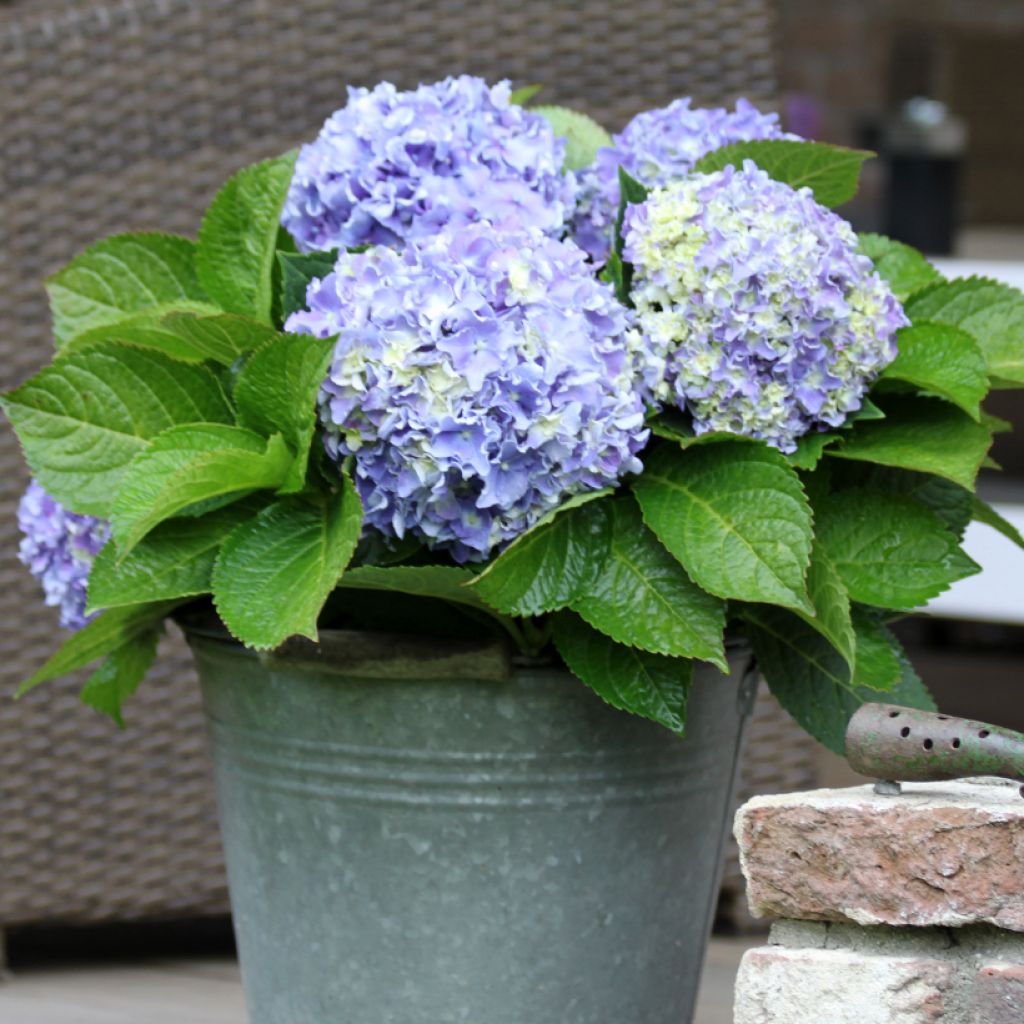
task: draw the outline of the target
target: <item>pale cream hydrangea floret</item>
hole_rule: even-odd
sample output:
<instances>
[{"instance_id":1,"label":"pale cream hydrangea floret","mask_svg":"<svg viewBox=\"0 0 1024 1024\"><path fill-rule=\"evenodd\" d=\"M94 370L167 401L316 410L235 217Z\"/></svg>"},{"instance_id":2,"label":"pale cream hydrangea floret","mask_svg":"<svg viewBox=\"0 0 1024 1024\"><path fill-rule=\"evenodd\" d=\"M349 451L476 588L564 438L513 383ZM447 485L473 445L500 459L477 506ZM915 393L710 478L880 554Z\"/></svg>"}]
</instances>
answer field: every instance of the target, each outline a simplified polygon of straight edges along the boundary
<instances>
[{"instance_id":1,"label":"pale cream hydrangea floret","mask_svg":"<svg viewBox=\"0 0 1024 1024\"><path fill-rule=\"evenodd\" d=\"M695 431L721 430L762 438L787 451L804 432L839 425L859 406L872 380L895 356L895 331L907 322L897 301L858 249L856 236L846 222L815 202L809 189L792 190L749 163L742 168L691 177L652 191L644 203L628 208L625 226L625 257L634 267L633 299L639 327L646 339L645 350L663 355L667 369L663 380L648 390L656 404L673 401L693 414Z\"/></svg>"}]
</instances>

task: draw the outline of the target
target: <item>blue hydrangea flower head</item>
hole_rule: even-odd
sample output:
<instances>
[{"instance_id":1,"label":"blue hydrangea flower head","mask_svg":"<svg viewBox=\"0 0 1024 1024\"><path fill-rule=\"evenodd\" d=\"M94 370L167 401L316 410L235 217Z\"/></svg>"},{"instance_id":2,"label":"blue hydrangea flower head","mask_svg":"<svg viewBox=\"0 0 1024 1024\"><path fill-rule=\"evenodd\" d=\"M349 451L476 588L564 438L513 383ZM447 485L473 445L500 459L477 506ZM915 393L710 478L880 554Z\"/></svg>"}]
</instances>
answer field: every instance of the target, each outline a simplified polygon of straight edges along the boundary
<instances>
[{"instance_id":1,"label":"blue hydrangea flower head","mask_svg":"<svg viewBox=\"0 0 1024 1024\"><path fill-rule=\"evenodd\" d=\"M794 450L797 438L811 430L838 426L861 405L863 396L878 374L896 357L896 331L910 322L868 258L857 251L857 238L847 222L815 201L809 189L792 190L747 161L743 168L690 177L652 192L645 203L627 208L624 257L634 265L633 298L647 353L664 361L665 373L650 397L656 402L674 404L692 413L696 432L723 431L761 438L784 451Z\"/></svg>"},{"instance_id":2,"label":"blue hydrangea flower head","mask_svg":"<svg viewBox=\"0 0 1024 1024\"><path fill-rule=\"evenodd\" d=\"M339 337L330 373L321 391L320 409L328 454L338 462L351 455L368 525L392 539L411 534L432 548L449 550L457 561L480 559L518 535L570 496L612 485L625 474L641 471L637 454L647 440L642 399L635 384L642 339L608 285L596 280L583 252L572 243L552 239L537 228L505 233L480 223L450 229L433 238L411 242L400 252L385 246L339 256L334 271L308 288L308 308L289 317L287 330Z\"/></svg>"},{"instance_id":3,"label":"blue hydrangea flower head","mask_svg":"<svg viewBox=\"0 0 1024 1024\"><path fill-rule=\"evenodd\" d=\"M103 520L70 512L33 480L29 485L18 506L18 524L24 536L20 544L19 555L21 561L43 584L46 604L60 608L60 625L73 630L80 628L93 618L85 616L87 582L94 559L109 537L109 525Z\"/></svg>"},{"instance_id":4,"label":"blue hydrangea flower head","mask_svg":"<svg viewBox=\"0 0 1024 1024\"><path fill-rule=\"evenodd\" d=\"M593 165L579 173L579 203L571 224L574 238L600 264L607 258L619 204L618 169L620 165L634 178L650 188L666 185L686 175L701 157L730 143L767 139L795 139L799 137L782 131L776 114L760 112L746 100L740 99L732 111L724 108L692 108L690 98L680 98L663 108L640 113L630 121L623 131L613 137L614 146L599 149Z\"/></svg>"},{"instance_id":5,"label":"blue hydrangea flower head","mask_svg":"<svg viewBox=\"0 0 1024 1024\"><path fill-rule=\"evenodd\" d=\"M350 87L347 105L329 117L315 142L301 148L281 221L303 251L385 244L394 245L435 234L442 228L485 220L498 225L539 228L552 235L560 235L575 203L576 177L561 172L565 145L542 116L511 103L509 82L489 86L480 78L464 75L404 92L385 82L370 90Z\"/></svg>"}]
</instances>

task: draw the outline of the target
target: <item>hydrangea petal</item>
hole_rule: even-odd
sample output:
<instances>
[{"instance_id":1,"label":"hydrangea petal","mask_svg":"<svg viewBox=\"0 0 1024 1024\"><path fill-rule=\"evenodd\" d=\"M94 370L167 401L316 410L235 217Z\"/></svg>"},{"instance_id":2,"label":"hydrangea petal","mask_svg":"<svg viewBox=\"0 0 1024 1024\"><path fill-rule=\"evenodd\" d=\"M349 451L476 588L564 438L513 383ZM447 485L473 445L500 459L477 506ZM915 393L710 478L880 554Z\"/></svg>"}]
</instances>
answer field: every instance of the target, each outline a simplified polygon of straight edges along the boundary
<instances>
[{"instance_id":1,"label":"hydrangea petal","mask_svg":"<svg viewBox=\"0 0 1024 1024\"><path fill-rule=\"evenodd\" d=\"M18 522L23 535L19 550L19 559L43 585L46 604L60 608L60 625L73 630L80 628L93 618L85 615L87 583L94 559L109 537L109 525L104 520L71 512L45 491L36 481L32 480L21 499L18 508Z\"/></svg>"},{"instance_id":2,"label":"hydrangea petal","mask_svg":"<svg viewBox=\"0 0 1024 1024\"><path fill-rule=\"evenodd\" d=\"M560 235L575 203L576 181L572 173L562 174L565 142L556 136L545 118L511 102L508 81L490 87L481 78L465 75L402 92L386 81L371 90L350 87L347 105L329 117L315 142L301 148L281 221L303 251L385 244L398 245L412 239L430 237L445 227L484 221L506 227L537 227L551 235Z\"/></svg>"},{"instance_id":3,"label":"hydrangea petal","mask_svg":"<svg viewBox=\"0 0 1024 1024\"><path fill-rule=\"evenodd\" d=\"M572 243L554 240L537 227L510 232L479 223L446 230L433 238L412 241L400 252L385 246L340 255L333 273L310 285L307 309L290 317L287 329L340 338L319 405L328 455L340 462L351 455L368 525L391 539L411 534L433 548L449 550L457 561L480 559L514 538L570 496L605 487L642 468L637 455L648 438L637 369L644 364L642 335L630 326L630 313L616 300L610 286L596 280L583 252Z\"/></svg>"},{"instance_id":4,"label":"hydrangea petal","mask_svg":"<svg viewBox=\"0 0 1024 1024\"><path fill-rule=\"evenodd\" d=\"M896 331L909 323L901 307L868 258L858 252L858 240L847 222L815 201L809 189L796 190L775 180L748 161L741 170L730 167L714 174L693 176L652 192L646 202L626 211L624 257L634 266L633 297L648 359L666 366L663 378L647 385L650 402L674 404L692 414L696 432L723 431L764 439L784 451L794 451L797 438L811 430L838 426L859 407L870 384L896 356Z\"/></svg>"},{"instance_id":5,"label":"hydrangea petal","mask_svg":"<svg viewBox=\"0 0 1024 1024\"><path fill-rule=\"evenodd\" d=\"M592 165L579 173L579 202L572 220L573 238L600 264L607 258L619 204L618 169L620 165L634 178L650 188L663 186L686 175L701 157L727 144L764 139L796 139L800 137L782 131L776 114L760 112L746 100L740 99L732 111L722 108L692 108L690 98L680 98L665 107L637 114L620 134L613 136L613 146L600 149Z\"/></svg>"}]
</instances>

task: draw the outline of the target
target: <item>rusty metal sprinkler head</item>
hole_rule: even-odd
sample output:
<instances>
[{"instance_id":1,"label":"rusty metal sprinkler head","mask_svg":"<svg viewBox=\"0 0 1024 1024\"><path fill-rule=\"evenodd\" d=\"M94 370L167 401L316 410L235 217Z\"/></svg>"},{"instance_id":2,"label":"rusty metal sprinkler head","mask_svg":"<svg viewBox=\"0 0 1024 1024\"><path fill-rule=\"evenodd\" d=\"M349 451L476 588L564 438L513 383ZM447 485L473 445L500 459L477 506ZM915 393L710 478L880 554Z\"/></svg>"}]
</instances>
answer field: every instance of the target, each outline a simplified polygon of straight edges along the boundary
<instances>
[{"instance_id":1,"label":"rusty metal sprinkler head","mask_svg":"<svg viewBox=\"0 0 1024 1024\"><path fill-rule=\"evenodd\" d=\"M912 781L945 781L974 776L996 776L1024 783L1024 734L985 723L914 709L878 703L868 703L859 708L849 722L845 740L846 757L851 767L859 773L877 779L875 791L884 795L897 795L901 792L900 783ZM1024 784L1019 790L1024 797Z\"/></svg>"}]
</instances>

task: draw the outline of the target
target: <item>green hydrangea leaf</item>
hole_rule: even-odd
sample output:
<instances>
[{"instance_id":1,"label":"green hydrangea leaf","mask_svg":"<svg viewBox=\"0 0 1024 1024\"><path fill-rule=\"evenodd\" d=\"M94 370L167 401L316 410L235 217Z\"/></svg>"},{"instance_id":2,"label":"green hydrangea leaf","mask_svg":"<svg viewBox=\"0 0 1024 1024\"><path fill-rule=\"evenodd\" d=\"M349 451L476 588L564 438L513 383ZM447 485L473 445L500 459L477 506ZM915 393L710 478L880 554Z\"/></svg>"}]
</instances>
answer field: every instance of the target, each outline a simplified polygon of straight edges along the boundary
<instances>
[{"instance_id":1,"label":"green hydrangea leaf","mask_svg":"<svg viewBox=\"0 0 1024 1024\"><path fill-rule=\"evenodd\" d=\"M200 352L187 340L181 338L161 325L162 316L155 318L144 316L123 320L117 323L94 328L77 335L62 348L61 353L65 355L112 343L157 351L177 361L199 363L205 361L206 356Z\"/></svg>"},{"instance_id":2,"label":"green hydrangea leaf","mask_svg":"<svg viewBox=\"0 0 1024 1024\"><path fill-rule=\"evenodd\" d=\"M474 577L472 569L451 565L400 566L384 567L364 565L347 569L337 584L343 589L373 590L398 592L414 596L446 600L476 608L490 614L495 613L469 586Z\"/></svg>"},{"instance_id":3,"label":"green hydrangea leaf","mask_svg":"<svg viewBox=\"0 0 1024 1024\"><path fill-rule=\"evenodd\" d=\"M783 610L764 606L746 606L742 611L746 631L753 645L758 664L772 693L787 712L809 733L841 757L844 753L846 728L853 713L864 703L878 699L878 689L854 682L842 657L822 635L794 615ZM885 630L892 652L900 667L900 678L886 693L886 699L901 705L935 710L934 702L906 659L894 637ZM858 663L875 664L878 651L864 650L858 642ZM878 634L866 643L872 644Z\"/></svg>"},{"instance_id":4,"label":"green hydrangea leaf","mask_svg":"<svg viewBox=\"0 0 1024 1024\"><path fill-rule=\"evenodd\" d=\"M230 368L239 357L257 347L276 334L272 327L246 318L228 314L199 315L192 313L171 313L155 319L144 316L93 329L76 336L62 351L67 354L111 343L158 351L176 360L193 363L211 362Z\"/></svg>"},{"instance_id":5,"label":"green hydrangea leaf","mask_svg":"<svg viewBox=\"0 0 1024 1024\"><path fill-rule=\"evenodd\" d=\"M621 240L622 221L626 207L643 203L648 197L650 190L642 183L636 179L620 166L618 170L618 177L620 188L620 202L616 227L617 236Z\"/></svg>"},{"instance_id":6,"label":"green hydrangea leaf","mask_svg":"<svg viewBox=\"0 0 1024 1024\"><path fill-rule=\"evenodd\" d=\"M869 399L864 397L859 409L849 415L839 428L821 432L816 431L807 433L798 438L796 451L784 454L790 465L799 470L812 471L817 467L828 448L844 441L847 432L859 422L884 419L884 413ZM703 437L727 437L730 435L716 435L708 434Z\"/></svg>"},{"instance_id":7,"label":"green hydrangea leaf","mask_svg":"<svg viewBox=\"0 0 1024 1024\"><path fill-rule=\"evenodd\" d=\"M280 269L281 287L280 305L282 322L286 321L293 312L307 309L307 293L310 283L316 279L321 279L333 271L338 258L338 249L325 252L296 253L286 252L278 252L277 257Z\"/></svg>"},{"instance_id":8,"label":"green hydrangea leaf","mask_svg":"<svg viewBox=\"0 0 1024 1024\"><path fill-rule=\"evenodd\" d=\"M634 498L625 496L608 503L611 520L610 545L594 581L570 605L584 620L619 643L670 656L700 658L727 670L724 648L725 604L696 586L685 571L644 524Z\"/></svg>"},{"instance_id":9,"label":"green hydrangea leaf","mask_svg":"<svg viewBox=\"0 0 1024 1024\"><path fill-rule=\"evenodd\" d=\"M817 541L812 550L812 555L807 577L807 588L815 614L797 609L797 613L809 625L827 639L842 656L852 671L856 663L857 645L851 613L849 596L839 573Z\"/></svg>"},{"instance_id":10,"label":"green hydrangea leaf","mask_svg":"<svg viewBox=\"0 0 1024 1024\"><path fill-rule=\"evenodd\" d=\"M911 316L961 327L964 320L993 306L1006 303L1015 304L1024 300L1024 293L1013 286L997 280L980 276L942 280L916 294L905 304L905 308Z\"/></svg>"},{"instance_id":11,"label":"green hydrangea leaf","mask_svg":"<svg viewBox=\"0 0 1024 1024\"><path fill-rule=\"evenodd\" d=\"M804 435L798 439L796 451L784 454L787 460L794 468L805 470L813 470L821 460L827 447L841 440L841 435L831 432L812 432Z\"/></svg>"},{"instance_id":12,"label":"green hydrangea leaf","mask_svg":"<svg viewBox=\"0 0 1024 1024\"><path fill-rule=\"evenodd\" d=\"M976 422L959 409L942 400L907 396L888 396L881 405L887 416L884 420L858 423L840 446L826 449L826 455L836 458L863 461L940 476L973 492L977 474L987 455L991 442L991 434L985 425Z\"/></svg>"},{"instance_id":13,"label":"green hydrangea leaf","mask_svg":"<svg viewBox=\"0 0 1024 1024\"><path fill-rule=\"evenodd\" d=\"M485 602L469 585L473 579L473 571L465 567L437 565L417 566L373 566L366 565L348 569L337 583L340 589L384 591L451 602L499 624L510 633L517 642L521 639L517 627Z\"/></svg>"},{"instance_id":14,"label":"green hydrangea leaf","mask_svg":"<svg viewBox=\"0 0 1024 1024\"><path fill-rule=\"evenodd\" d=\"M1008 433L1012 433L1014 428L1012 423L983 410L981 416L981 421L990 431L994 435Z\"/></svg>"},{"instance_id":15,"label":"green hydrangea leaf","mask_svg":"<svg viewBox=\"0 0 1024 1024\"><path fill-rule=\"evenodd\" d=\"M643 203L649 194L648 188L632 177L623 167L619 165L618 174L620 197L614 231L612 251L608 262L617 296L623 304L632 307L631 289L633 273L632 265L623 259L624 243L623 226L627 206Z\"/></svg>"},{"instance_id":16,"label":"green hydrangea leaf","mask_svg":"<svg viewBox=\"0 0 1024 1024\"><path fill-rule=\"evenodd\" d=\"M245 645L259 649L273 649L295 634L317 640L317 619L326 599L337 584L351 558L362 528L362 509L356 489L345 476L341 490L318 501L295 495L278 499L250 520L237 527L224 542L214 568L213 581L214 602L224 624Z\"/></svg>"},{"instance_id":17,"label":"green hydrangea leaf","mask_svg":"<svg viewBox=\"0 0 1024 1024\"><path fill-rule=\"evenodd\" d=\"M1016 387L1024 385L1024 295L1017 288L986 278L973 277L940 283L914 295L904 306L912 321L927 320L958 327L973 337L982 353L995 386Z\"/></svg>"},{"instance_id":18,"label":"green hydrangea leaf","mask_svg":"<svg viewBox=\"0 0 1024 1024\"><path fill-rule=\"evenodd\" d=\"M221 543L233 529L259 511L260 505L251 500L242 500L225 507L215 509L196 519L172 519L158 525L121 560L114 544L107 544L96 557L89 575L88 598L90 611L157 600L192 597L210 592L213 566Z\"/></svg>"},{"instance_id":19,"label":"green hydrangea leaf","mask_svg":"<svg viewBox=\"0 0 1024 1024\"><path fill-rule=\"evenodd\" d=\"M1024 549L1024 538L1016 527L987 503L976 496L971 495L971 518L987 525L996 530L1017 546Z\"/></svg>"},{"instance_id":20,"label":"green hydrangea leaf","mask_svg":"<svg viewBox=\"0 0 1024 1024\"><path fill-rule=\"evenodd\" d=\"M986 362L975 340L962 329L943 324L920 321L898 333L898 356L882 373L882 379L906 382L956 405L978 422L981 414L980 404L989 391Z\"/></svg>"},{"instance_id":21,"label":"green hydrangea leaf","mask_svg":"<svg viewBox=\"0 0 1024 1024\"><path fill-rule=\"evenodd\" d=\"M863 488L909 497L928 508L942 519L960 541L972 517L972 494L959 485L936 475L862 463L830 463L837 471L833 476L834 489Z\"/></svg>"},{"instance_id":22,"label":"green hydrangea leaf","mask_svg":"<svg viewBox=\"0 0 1024 1024\"><path fill-rule=\"evenodd\" d=\"M626 267L619 253L613 250L609 254L605 265L598 275L600 280L611 285L618 299L628 305L632 305L626 285L625 280Z\"/></svg>"},{"instance_id":23,"label":"green hydrangea leaf","mask_svg":"<svg viewBox=\"0 0 1024 1024\"><path fill-rule=\"evenodd\" d=\"M555 135L566 140L565 156L563 165L565 170L574 171L587 167L593 163L599 149L612 146L612 139L608 132L589 116L573 110L558 106L540 105L531 108L532 112L543 116L551 125Z\"/></svg>"},{"instance_id":24,"label":"green hydrangea leaf","mask_svg":"<svg viewBox=\"0 0 1024 1024\"><path fill-rule=\"evenodd\" d=\"M977 276L944 280L913 296L905 306L910 316L960 326L964 320L993 306L1005 303L1015 304L1024 300L1024 293L1011 285L994 279Z\"/></svg>"},{"instance_id":25,"label":"green hydrangea leaf","mask_svg":"<svg viewBox=\"0 0 1024 1024\"><path fill-rule=\"evenodd\" d=\"M856 658L853 687L889 692L899 684L903 670L898 654L898 646L893 635L878 618L862 608L854 608L852 620L855 628L856 648Z\"/></svg>"},{"instance_id":26,"label":"green hydrangea leaf","mask_svg":"<svg viewBox=\"0 0 1024 1024\"><path fill-rule=\"evenodd\" d=\"M852 489L832 494L815 508L818 541L838 572L852 599L863 604L890 609L910 609L925 603L959 580L981 570L960 548L957 537L939 516L910 498L868 489Z\"/></svg>"},{"instance_id":27,"label":"green hydrangea leaf","mask_svg":"<svg viewBox=\"0 0 1024 1024\"><path fill-rule=\"evenodd\" d=\"M858 236L861 251L872 260L878 273L889 285L896 297L903 300L924 288L943 280L942 274L917 250L910 246L880 234L863 233Z\"/></svg>"},{"instance_id":28,"label":"green hydrangea leaf","mask_svg":"<svg viewBox=\"0 0 1024 1024\"><path fill-rule=\"evenodd\" d=\"M472 581L471 587L490 606L509 615L532 616L567 606L594 583L608 554L611 537L611 514L608 502L596 500L609 495L608 489L575 497L554 510L517 538Z\"/></svg>"},{"instance_id":29,"label":"green hydrangea leaf","mask_svg":"<svg viewBox=\"0 0 1024 1024\"><path fill-rule=\"evenodd\" d=\"M798 476L780 453L762 444L734 441L695 446L680 452L666 445L649 456L645 470L633 485L647 524L701 588L722 598L764 602L814 612L804 584L810 562L812 539L812 514Z\"/></svg>"},{"instance_id":30,"label":"green hydrangea leaf","mask_svg":"<svg viewBox=\"0 0 1024 1024\"><path fill-rule=\"evenodd\" d=\"M408 563L426 550L422 539L407 532L401 540L391 537L386 537L376 530L367 530L361 538L353 559L354 564L360 566L400 566Z\"/></svg>"},{"instance_id":31,"label":"green hydrangea leaf","mask_svg":"<svg viewBox=\"0 0 1024 1024\"><path fill-rule=\"evenodd\" d=\"M885 419L885 413L870 398L866 397L862 399L861 406L858 410L849 415L840 429L847 429L860 422Z\"/></svg>"},{"instance_id":32,"label":"green hydrangea leaf","mask_svg":"<svg viewBox=\"0 0 1024 1024\"><path fill-rule=\"evenodd\" d=\"M40 683L60 677L90 664L127 643L140 634L152 628L182 602L176 600L133 605L104 612L81 629L71 634L45 664L20 686L15 696L19 697Z\"/></svg>"},{"instance_id":33,"label":"green hydrangea leaf","mask_svg":"<svg viewBox=\"0 0 1024 1024\"><path fill-rule=\"evenodd\" d=\"M106 517L129 461L146 448L148 441L172 426L195 422L231 423L235 417L217 379L207 368L177 362L160 353L109 344L78 352L70 351L3 398L3 405L19 437L33 474L54 497L77 512Z\"/></svg>"},{"instance_id":34,"label":"green hydrangea leaf","mask_svg":"<svg viewBox=\"0 0 1024 1024\"><path fill-rule=\"evenodd\" d=\"M900 474L901 480L892 479L898 471L891 471L889 489L906 495L928 508L939 517L958 540L962 541L970 516L972 501L971 493L958 485L934 475L906 472ZM884 467L872 467L881 471L873 475L873 479L880 480L884 472Z\"/></svg>"},{"instance_id":35,"label":"green hydrangea leaf","mask_svg":"<svg viewBox=\"0 0 1024 1024\"><path fill-rule=\"evenodd\" d=\"M269 440L243 428L213 424L191 424L166 430L155 438L148 447L133 459L124 476L111 513L112 534L118 548L118 558L124 558L147 533L160 523L175 516L195 503L225 496L242 496L256 490L276 490L284 484L294 459L280 435L275 435Z\"/></svg>"},{"instance_id":36,"label":"green hydrangea leaf","mask_svg":"<svg viewBox=\"0 0 1024 1024\"><path fill-rule=\"evenodd\" d=\"M116 235L94 244L46 281L57 346L61 347L81 333L144 314L154 318L175 309L209 312L216 310L199 281L195 266L195 243L177 236L153 233Z\"/></svg>"},{"instance_id":37,"label":"green hydrangea leaf","mask_svg":"<svg viewBox=\"0 0 1024 1024\"><path fill-rule=\"evenodd\" d=\"M755 439L722 431L711 431L698 435L694 430L691 422L674 410L667 410L648 421L647 425L654 435L673 442L685 450L695 445L712 444L720 442L748 442L754 444L760 443Z\"/></svg>"},{"instance_id":38,"label":"green hydrangea leaf","mask_svg":"<svg viewBox=\"0 0 1024 1024\"><path fill-rule=\"evenodd\" d=\"M245 168L232 177L217 193L202 222L196 255L196 267L200 281L208 294L223 310L270 323L273 303L273 275L281 210L291 181L296 153L289 154Z\"/></svg>"},{"instance_id":39,"label":"green hydrangea leaf","mask_svg":"<svg viewBox=\"0 0 1024 1024\"><path fill-rule=\"evenodd\" d=\"M83 703L111 717L119 727L124 727L122 708L124 701L134 694L155 658L158 641L164 629L161 623L137 634L112 651L88 679L80 694L80 698Z\"/></svg>"},{"instance_id":40,"label":"green hydrangea leaf","mask_svg":"<svg viewBox=\"0 0 1024 1024\"><path fill-rule=\"evenodd\" d=\"M212 361L224 367L232 367L239 358L267 343L276 333L272 327L248 318L232 314L221 314L205 316L175 313L163 318L160 326L178 339L181 344L189 346L194 353L204 361Z\"/></svg>"},{"instance_id":41,"label":"green hydrangea leaf","mask_svg":"<svg viewBox=\"0 0 1024 1024\"><path fill-rule=\"evenodd\" d=\"M511 93L509 99L510 104L524 106L536 95L544 88L539 84L531 84L514 89Z\"/></svg>"},{"instance_id":42,"label":"green hydrangea leaf","mask_svg":"<svg viewBox=\"0 0 1024 1024\"><path fill-rule=\"evenodd\" d=\"M676 443L685 448L697 442L697 436L690 422L678 415L675 410L661 411L657 416L648 420L646 425L654 436Z\"/></svg>"},{"instance_id":43,"label":"green hydrangea leaf","mask_svg":"<svg viewBox=\"0 0 1024 1024\"><path fill-rule=\"evenodd\" d=\"M310 444L317 426L317 398L330 364L336 338L320 339L305 335L275 334L250 356L236 378L233 395L236 404L239 424L265 436L281 433L296 457L281 490L283 494L302 490L305 480Z\"/></svg>"},{"instance_id":44,"label":"green hydrangea leaf","mask_svg":"<svg viewBox=\"0 0 1024 1024\"><path fill-rule=\"evenodd\" d=\"M702 157L694 167L694 173L710 173L731 166L740 168L745 160L752 160L772 178L796 189L807 187L811 189L817 202L828 207L838 206L853 198L857 190L861 165L875 153L814 142L783 140L756 140L729 144Z\"/></svg>"},{"instance_id":45,"label":"green hydrangea leaf","mask_svg":"<svg viewBox=\"0 0 1024 1024\"><path fill-rule=\"evenodd\" d=\"M812 471L800 471L800 479L812 508L822 499L832 491L837 463L831 460L820 462ZM838 464L842 469L844 464Z\"/></svg>"},{"instance_id":46,"label":"green hydrangea leaf","mask_svg":"<svg viewBox=\"0 0 1024 1024\"><path fill-rule=\"evenodd\" d=\"M722 431L711 431L698 435L694 431L692 425L682 418L663 412L648 422L648 426L654 435L674 442L684 449L697 445L725 442L747 442L757 444L757 439ZM796 469L813 470L820 461L825 449L831 445L841 441L843 435L834 431L807 433L798 439L796 452L783 453L788 463ZM883 418L884 414L865 398L861 411L851 415L841 429L845 429L861 418Z\"/></svg>"},{"instance_id":47,"label":"green hydrangea leaf","mask_svg":"<svg viewBox=\"0 0 1024 1024\"><path fill-rule=\"evenodd\" d=\"M681 736L685 733L687 703L692 683L693 667L690 661L650 653L617 643L589 626L571 613L563 611L555 617L553 631L556 648L572 673L612 707L652 720Z\"/></svg>"}]
</instances>

